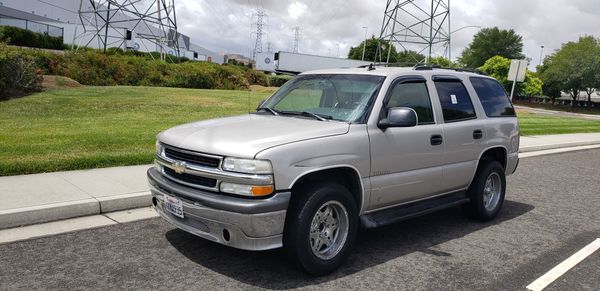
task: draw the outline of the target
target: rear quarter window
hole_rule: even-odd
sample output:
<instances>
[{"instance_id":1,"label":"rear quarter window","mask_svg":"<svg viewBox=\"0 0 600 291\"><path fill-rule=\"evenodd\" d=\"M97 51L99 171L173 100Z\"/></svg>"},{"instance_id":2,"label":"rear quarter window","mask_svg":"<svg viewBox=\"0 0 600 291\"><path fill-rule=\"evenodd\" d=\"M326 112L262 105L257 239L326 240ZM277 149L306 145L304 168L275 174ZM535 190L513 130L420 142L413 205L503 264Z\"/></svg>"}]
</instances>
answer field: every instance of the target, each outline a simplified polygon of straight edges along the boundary
<instances>
[{"instance_id":1,"label":"rear quarter window","mask_svg":"<svg viewBox=\"0 0 600 291\"><path fill-rule=\"evenodd\" d=\"M475 90L487 116L490 117L515 117L515 111L503 87L495 80L487 78L475 77L471 77L470 80Z\"/></svg>"}]
</instances>

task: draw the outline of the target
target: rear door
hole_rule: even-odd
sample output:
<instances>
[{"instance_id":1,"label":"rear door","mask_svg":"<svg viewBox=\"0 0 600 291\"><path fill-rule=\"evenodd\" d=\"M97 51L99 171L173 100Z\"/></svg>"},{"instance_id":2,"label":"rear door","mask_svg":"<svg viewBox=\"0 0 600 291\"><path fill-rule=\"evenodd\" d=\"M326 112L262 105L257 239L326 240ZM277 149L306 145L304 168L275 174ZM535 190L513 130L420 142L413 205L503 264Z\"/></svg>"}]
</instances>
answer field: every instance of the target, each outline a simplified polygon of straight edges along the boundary
<instances>
[{"instance_id":1,"label":"rear door","mask_svg":"<svg viewBox=\"0 0 600 291\"><path fill-rule=\"evenodd\" d=\"M465 189L469 184L475 170L485 139L485 132L484 123L477 116L471 97L461 79L454 76L445 76L439 75L432 77L435 86L442 110L444 123L442 127L444 134L444 143L445 147L443 173L441 188L443 192Z\"/></svg>"},{"instance_id":2,"label":"rear door","mask_svg":"<svg viewBox=\"0 0 600 291\"><path fill-rule=\"evenodd\" d=\"M436 120L425 78L421 76L404 76L396 79L392 82L383 101L383 106L379 115L379 120L386 117L388 109L392 107L409 107L415 110L418 116L418 125L413 127L406 127L388 128L383 130L374 125L368 126L371 150L371 182L372 188L370 204L370 209L375 209L402 203L426 197L439 190L442 174L444 148L442 143L442 130Z\"/></svg>"}]
</instances>

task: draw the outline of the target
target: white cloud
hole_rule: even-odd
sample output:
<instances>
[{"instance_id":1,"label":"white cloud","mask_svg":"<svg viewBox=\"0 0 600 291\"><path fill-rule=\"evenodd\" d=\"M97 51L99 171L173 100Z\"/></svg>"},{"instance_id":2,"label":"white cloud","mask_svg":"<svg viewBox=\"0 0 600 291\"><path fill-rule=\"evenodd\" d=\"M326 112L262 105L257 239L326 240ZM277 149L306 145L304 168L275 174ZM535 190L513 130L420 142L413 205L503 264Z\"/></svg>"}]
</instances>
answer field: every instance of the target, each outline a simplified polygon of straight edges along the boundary
<instances>
[{"instance_id":1,"label":"white cloud","mask_svg":"<svg viewBox=\"0 0 600 291\"><path fill-rule=\"evenodd\" d=\"M263 7L268 15L268 25L263 47L270 41L274 49L288 51L292 49L294 33L292 27L301 26L300 52L313 54L330 55L338 53L336 43L346 43L340 46L340 55L346 55L351 46L357 46L364 38L364 26L368 26L368 34L378 37L386 1L343 0L253 0L224 0L220 1L198 0L176 0L178 22L181 32L190 36L192 41L209 49L229 53L241 53L250 55L252 47L252 11L257 7ZM501 0L452 0L451 15L452 30L465 26L499 27L506 29L513 29L523 37L525 55L531 59L535 66L539 61L540 45L545 45L544 54L550 53L565 42L575 40L581 35L594 34L600 38L600 32L597 27L600 11L598 0ZM452 57L456 58L479 29L467 28L452 34Z\"/></svg>"},{"instance_id":2,"label":"white cloud","mask_svg":"<svg viewBox=\"0 0 600 291\"><path fill-rule=\"evenodd\" d=\"M288 6L288 12L289 16L293 19L297 19L303 15L307 10L308 9L307 5L301 2L294 2L289 5Z\"/></svg>"}]
</instances>

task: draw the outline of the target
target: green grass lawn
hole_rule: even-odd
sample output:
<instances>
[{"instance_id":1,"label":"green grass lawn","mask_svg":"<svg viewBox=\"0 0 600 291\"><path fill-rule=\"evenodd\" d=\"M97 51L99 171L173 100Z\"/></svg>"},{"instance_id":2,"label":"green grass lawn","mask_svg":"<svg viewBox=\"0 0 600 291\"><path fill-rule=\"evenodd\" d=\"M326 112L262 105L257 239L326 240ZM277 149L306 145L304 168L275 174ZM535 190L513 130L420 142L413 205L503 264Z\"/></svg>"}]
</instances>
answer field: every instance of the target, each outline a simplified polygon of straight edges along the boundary
<instances>
[{"instance_id":1,"label":"green grass lawn","mask_svg":"<svg viewBox=\"0 0 600 291\"><path fill-rule=\"evenodd\" d=\"M147 87L83 87L72 89L56 89L21 98L0 102L0 176L33 173L123 165L143 164L152 162L155 136L159 132L175 125L197 120L240 114L256 107L261 100L268 97L270 93L255 93L246 91L208 90Z\"/></svg>"},{"instance_id":2,"label":"green grass lawn","mask_svg":"<svg viewBox=\"0 0 600 291\"><path fill-rule=\"evenodd\" d=\"M207 90L148 87L83 87L67 89L56 89L21 98L0 102L0 176L124 165L151 163L154 150L154 138L157 133L172 126L192 121L245 113L256 107L259 102L270 94L245 91ZM519 117L522 135L582 132L600 132L600 121L595 121L520 113Z\"/></svg>"},{"instance_id":3,"label":"green grass lawn","mask_svg":"<svg viewBox=\"0 0 600 291\"><path fill-rule=\"evenodd\" d=\"M560 134L569 133L579 133L600 132L600 120L594 120L552 116L548 115L536 114L519 112L517 113L519 121L521 136L532 135Z\"/></svg>"}]
</instances>

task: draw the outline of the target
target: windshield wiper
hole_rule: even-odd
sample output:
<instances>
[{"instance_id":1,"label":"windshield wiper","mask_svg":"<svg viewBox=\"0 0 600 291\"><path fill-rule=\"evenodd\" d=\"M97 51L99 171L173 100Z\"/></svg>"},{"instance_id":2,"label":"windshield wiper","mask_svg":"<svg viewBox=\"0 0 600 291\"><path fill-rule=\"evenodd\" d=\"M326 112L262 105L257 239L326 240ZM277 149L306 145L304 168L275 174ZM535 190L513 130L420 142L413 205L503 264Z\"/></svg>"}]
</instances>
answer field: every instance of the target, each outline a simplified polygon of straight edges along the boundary
<instances>
[{"instance_id":1,"label":"windshield wiper","mask_svg":"<svg viewBox=\"0 0 600 291\"><path fill-rule=\"evenodd\" d=\"M277 110L267 107L260 107L255 110L257 111L264 110L268 111L274 115L277 116L279 115L279 112Z\"/></svg>"},{"instance_id":2,"label":"windshield wiper","mask_svg":"<svg viewBox=\"0 0 600 291\"><path fill-rule=\"evenodd\" d=\"M305 116L312 117L316 119L321 121L325 121L329 119L333 119L333 117L328 115L320 114L316 114L311 112L305 111L300 112L298 111L281 111L282 114L300 115Z\"/></svg>"}]
</instances>

